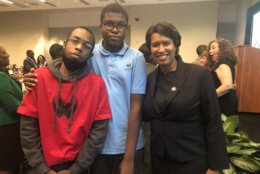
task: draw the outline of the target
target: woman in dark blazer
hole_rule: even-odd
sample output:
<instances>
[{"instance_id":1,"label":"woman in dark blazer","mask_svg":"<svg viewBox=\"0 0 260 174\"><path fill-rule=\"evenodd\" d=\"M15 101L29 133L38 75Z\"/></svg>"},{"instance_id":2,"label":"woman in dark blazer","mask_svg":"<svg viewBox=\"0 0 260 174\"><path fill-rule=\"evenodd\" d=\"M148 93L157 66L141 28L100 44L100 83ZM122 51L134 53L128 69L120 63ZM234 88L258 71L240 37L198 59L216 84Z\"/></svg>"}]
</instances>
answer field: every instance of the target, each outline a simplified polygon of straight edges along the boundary
<instances>
[{"instance_id":1,"label":"woman in dark blazer","mask_svg":"<svg viewBox=\"0 0 260 174\"><path fill-rule=\"evenodd\" d=\"M162 22L150 27L146 34L146 43L159 67L148 76L147 89L144 101L144 120L151 122L151 153L153 174L216 174L220 170L228 168L228 159L227 155L224 135L220 115L217 96L210 72L205 68L197 65L184 63L179 53L179 47L181 43L181 37L178 31L172 24L166 22Z\"/></svg>"}]
</instances>

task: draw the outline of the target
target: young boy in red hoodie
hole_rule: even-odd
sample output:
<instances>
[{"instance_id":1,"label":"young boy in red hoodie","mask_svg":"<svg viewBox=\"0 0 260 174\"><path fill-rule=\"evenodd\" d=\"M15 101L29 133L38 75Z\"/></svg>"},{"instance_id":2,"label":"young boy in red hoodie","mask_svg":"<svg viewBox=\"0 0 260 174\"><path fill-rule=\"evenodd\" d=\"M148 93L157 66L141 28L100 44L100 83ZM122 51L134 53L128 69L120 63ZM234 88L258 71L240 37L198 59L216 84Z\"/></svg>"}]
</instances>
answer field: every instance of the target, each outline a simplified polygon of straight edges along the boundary
<instances>
[{"instance_id":1,"label":"young boy in red hoodie","mask_svg":"<svg viewBox=\"0 0 260 174\"><path fill-rule=\"evenodd\" d=\"M38 69L34 72L38 74L37 81L37 85L32 90L27 92L18 110L21 115L21 139L24 152L30 164L34 169L34 173L41 174L79 174L85 171L92 163L98 152L98 150L103 144L107 133L108 121L111 116L107 93L104 81L100 77L89 71L87 63L88 59L92 56L92 51L95 44L94 34L87 28L83 27L77 27L69 35L68 39L64 43L64 52L61 59L57 59L53 61L46 67Z\"/></svg>"}]
</instances>

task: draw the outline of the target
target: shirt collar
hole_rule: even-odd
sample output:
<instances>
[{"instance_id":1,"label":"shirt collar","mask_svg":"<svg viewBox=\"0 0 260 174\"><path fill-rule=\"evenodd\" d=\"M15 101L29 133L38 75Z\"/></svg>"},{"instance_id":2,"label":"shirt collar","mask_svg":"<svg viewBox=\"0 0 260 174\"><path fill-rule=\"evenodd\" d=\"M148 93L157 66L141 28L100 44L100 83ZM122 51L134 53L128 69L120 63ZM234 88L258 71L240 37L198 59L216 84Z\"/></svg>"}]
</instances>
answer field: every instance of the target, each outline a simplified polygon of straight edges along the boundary
<instances>
[{"instance_id":1,"label":"shirt collar","mask_svg":"<svg viewBox=\"0 0 260 174\"><path fill-rule=\"evenodd\" d=\"M113 55L118 56L124 56L129 47L128 45L124 43L122 49L117 52L113 53L107 50L103 47L102 42L103 40L99 43L100 47L100 51L102 55L107 56Z\"/></svg>"}]
</instances>

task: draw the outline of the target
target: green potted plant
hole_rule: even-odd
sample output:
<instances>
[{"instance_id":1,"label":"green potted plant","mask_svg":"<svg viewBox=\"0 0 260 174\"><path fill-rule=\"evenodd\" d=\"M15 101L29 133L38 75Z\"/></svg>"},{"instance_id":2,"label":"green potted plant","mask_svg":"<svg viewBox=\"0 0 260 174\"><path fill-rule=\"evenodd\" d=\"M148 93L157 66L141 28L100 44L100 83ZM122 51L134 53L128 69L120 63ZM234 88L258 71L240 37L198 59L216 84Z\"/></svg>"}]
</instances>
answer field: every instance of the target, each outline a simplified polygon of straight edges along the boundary
<instances>
[{"instance_id":1,"label":"green potted plant","mask_svg":"<svg viewBox=\"0 0 260 174\"><path fill-rule=\"evenodd\" d=\"M229 156L229 163L230 167L228 170L224 170L223 169L222 174L253 174L257 172L260 172L260 143L256 143L251 140L250 139L246 132L237 129L237 128L239 124L239 117L236 115L230 116L228 117L222 114L221 118L223 122L223 126L225 134L226 141L228 154Z\"/></svg>"}]
</instances>

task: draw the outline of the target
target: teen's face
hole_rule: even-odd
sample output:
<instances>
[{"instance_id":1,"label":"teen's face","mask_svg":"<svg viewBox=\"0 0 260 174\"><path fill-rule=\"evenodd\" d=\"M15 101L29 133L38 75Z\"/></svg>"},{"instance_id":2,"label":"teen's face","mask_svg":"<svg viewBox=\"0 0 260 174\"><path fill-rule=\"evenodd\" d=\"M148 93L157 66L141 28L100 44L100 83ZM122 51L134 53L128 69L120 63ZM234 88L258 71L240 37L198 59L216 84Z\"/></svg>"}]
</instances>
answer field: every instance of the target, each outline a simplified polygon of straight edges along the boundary
<instances>
[{"instance_id":1,"label":"teen's face","mask_svg":"<svg viewBox=\"0 0 260 174\"><path fill-rule=\"evenodd\" d=\"M102 34L103 40L103 46L108 50L114 52L112 51L116 51L120 50L123 44L125 37L127 23L126 19L124 15L120 13L110 12L109 12L105 14L100 25L100 29Z\"/></svg>"},{"instance_id":2,"label":"teen's face","mask_svg":"<svg viewBox=\"0 0 260 174\"><path fill-rule=\"evenodd\" d=\"M176 48L171 38L161 35L158 33L153 33L151 36L151 53L157 64L159 64L159 66L171 66L175 59L176 49Z\"/></svg>"},{"instance_id":3,"label":"teen's face","mask_svg":"<svg viewBox=\"0 0 260 174\"><path fill-rule=\"evenodd\" d=\"M76 28L71 34L68 39L65 43L64 54L67 58L72 59L74 59L80 62L84 62L90 57L92 50L93 46L92 46L94 41L92 36L89 32L84 29L80 28Z\"/></svg>"},{"instance_id":4,"label":"teen's face","mask_svg":"<svg viewBox=\"0 0 260 174\"><path fill-rule=\"evenodd\" d=\"M209 50L210 57L213 62L217 61L219 57L219 44L216 42L212 42L210 45L210 52Z\"/></svg>"},{"instance_id":5,"label":"teen's face","mask_svg":"<svg viewBox=\"0 0 260 174\"><path fill-rule=\"evenodd\" d=\"M6 51L5 48L4 48L0 46L0 66L5 67L3 66L8 66L9 64L9 55Z\"/></svg>"},{"instance_id":6,"label":"teen's face","mask_svg":"<svg viewBox=\"0 0 260 174\"><path fill-rule=\"evenodd\" d=\"M208 53L209 52L205 51L199 56L199 61L202 66L205 66L206 65L208 61L207 60Z\"/></svg>"}]
</instances>

